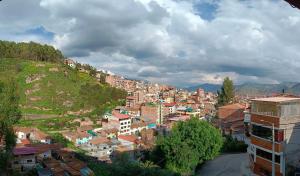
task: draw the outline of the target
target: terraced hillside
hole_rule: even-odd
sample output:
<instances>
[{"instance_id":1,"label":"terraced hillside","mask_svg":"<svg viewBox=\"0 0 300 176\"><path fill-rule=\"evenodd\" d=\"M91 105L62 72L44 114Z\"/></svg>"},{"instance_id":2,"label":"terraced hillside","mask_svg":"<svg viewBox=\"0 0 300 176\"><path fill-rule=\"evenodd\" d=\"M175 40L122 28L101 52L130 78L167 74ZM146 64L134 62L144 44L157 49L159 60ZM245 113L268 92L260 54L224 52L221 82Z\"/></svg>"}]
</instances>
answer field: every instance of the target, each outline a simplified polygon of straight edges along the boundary
<instances>
[{"instance_id":1,"label":"terraced hillside","mask_svg":"<svg viewBox=\"0 0 300 176\"><path fill-rule=\"evenodd\" d=\"M62 63L55 63L35 61L23 59L0 58L0 81L7 81L12 78L15 79L18 85L18 90L20 97L21 109L24 117L34 118L38 118L42 117L46 118L69 115L81 115L89 113L100 113L111 106L119 104L119 100L123 98L126 94L124 91L100 84L97 80L86 73L81 73L75 69L70 68Z\"/></svg>"}]
</instances>

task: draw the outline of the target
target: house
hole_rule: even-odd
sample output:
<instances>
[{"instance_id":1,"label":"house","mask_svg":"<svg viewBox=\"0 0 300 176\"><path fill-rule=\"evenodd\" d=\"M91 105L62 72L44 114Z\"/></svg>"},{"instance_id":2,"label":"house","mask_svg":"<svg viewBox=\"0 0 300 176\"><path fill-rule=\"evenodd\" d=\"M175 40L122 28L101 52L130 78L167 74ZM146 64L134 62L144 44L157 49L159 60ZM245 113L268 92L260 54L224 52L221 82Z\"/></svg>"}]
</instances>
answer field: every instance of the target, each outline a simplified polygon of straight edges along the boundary
<instances>
[{"instance_id":1,"label":"house","mask_svg":"<svg viewBox=\"0 0 300 176\"><path fill-rule=\"evenodd\" d=\"M74 132L68 131L70 132L63 132L62 135L67 139L77 145L85 144L89 142L88 141L92 139L92 135L91 135L86 132Z\"/></svg>"},{"instance_id":2,"label":"house","mask_svg":"<svg viewBox=\"0 0 300 176\"><path fill-rule=\"evenodd\" d=\"M111 128L109 129L103 129L97 132L99 134L101 135L99 136L105 137L110 139L115 138L117 137L118 133L118 129L116 128Z\"/></svg>"},{"instance_id":3,"label":"house","mask_svg":"<svg viewBox=\"0 0 300 176\"><path fill-rule=\"evenodd\" d=\"M32 147L21 147L19 148L14 148L13 151L13 158L11 163L12 167L13 170L18 171L22 173L24 173L33 169L34 168L35 168L37 162L36 161L36 155L37 153L36 148Z\"/></svg>"},{"instance_id":4,"label":"house","mask_svg":"<svg viewBox=\"0 0 300 176\"><path fill-rule=\"evenodd\" d=\"M52 171L54 176L59 175L78 176L90 176L94 175L93 171L87 167L87 164L75 158L74 153L63 149L56 151L55 156L54 158L43 160L43 165L44 165Z\"/></svg>"},{"instance_id":5,"label":"house","mask_svg":"<svg viewBox=\"0 0 300 176\"><path fill-rule=\"evenodd\" d=\"M52 140L50 136L36 128L26 127L16 127L14 128L17 138L17 143L22 143L25 139L30 140L36 142L42 143L51 144Z\"/></svg>"},{"instance_id":6,"label":"house","mask_svg":"<svg viewBox=\"0 0 300 176\"><path fill-rule=\"evenodd\" d=\"M64 65L65 64L69 66L74 69L76 68L76 64L73 60L69 59L67 59L64 61Z\"/></svg>"},{"instance_id":7,"label":"house","mask_svg":"<svg viewBox=\"0 0 300 176\"><path fill-rule=\"evenodd\" d=\"M176 103L163 103L163 106L167 108L168 108L168 114L172 114L176 113Z\"/></svg>"},{"instance_id":8,"label":"house","mask_svg":"<svg viewBox=\"0 0 300 176\"><path fill-rule=\"evenodd\" d=\"M131 134L135 134L140 133L143 129L147 129L147 124L145 122L139 121L134 121L131 125Z\"/></svg>"},{"instance_id":9,"label":"house","mask_svg":"<svg viewBox=\"0 0 300 176\"><path fill-rule=\"evenodd\" d=\"M50 136L43 132L37 129L36 129L30 133L30 140L38 142L47 144L51 144L52 140L52 138Z\"/></svg>"},{"instance_id":10,"label":"house","mask_svg":"<svg viewBox=\"0 0 300 176\"><path fill-rule=\"evenodd\" d=\"M126 107L133 108L131 107L135 107L137 99L136 101L136 97L132 96L127 96L126 99Z\"/></svg>"},{"instance_id":11,"label":"house","mask_svg":"<svg viewBox=\"0 0 300 176\"><path fill-rule=\"evenodd\" d=\"M250 157L251 168L256 175L271 175L272 171L272 153L275 152L275 175L278 176L287 175L286 173L290 172L289 167L292 170L296 170L300 169L300 118L300 98L286 97L270 97L266 98L252 99L250 114L250 145L248 148L248 152ZM274 149L273 146L273 139L274 141Z\"/></svg>"},{"instance_id":12,"label":"house","mask_svg":"<svg viewBox=\"0 0 300 176\"><path fill-rule=\"evenodd\" d=\"M134 135L119 135L118 138L119 143L120 141L120 145L117 146L113 154L113 157L117 157L122 153L127 153L129 157L130 160L134 160L136 155L137 150L139 142L138 138Z\"/></svg>"},{"instance_id":13,"label":"house","mask_svg":"<svg viewBox=\"0 0 300 176\"><path fill-rule=\"evenodd\" d=\"M30 147L35 148L36 152L36 156L37 160L41 160L40 161L45 159L52 158L52 154L55 150L56 151L63 147L61 146L63 145L59 144L55 143L57 144L32 144L26 145L26 147Z\"/></svg>"},{"instance_id":14,"label":"house","mask_svg":"<svg viewBox=\"0 0 300 176\"><path fill-rule=\"evenodd\" d=\"M118 142L119 141L108 139L105 137L95 137L86 144L81 147L83 149L87 151L88 151L88 155L98 158L98 160L102 161L106 161L110 160L109 158Z\"/></svg>"},{"instance_id":15,"label":"house","mask_svg":"<svg viewBox=\"0 0 300 176\"><path fill-rule=\"evenodd\" d=\"M131 133L130 129L131 131L131 118L130 116L126 114L122 114L118 112L114 111L112 115L113 115L114 120L118 121L119 123L119 134L129 134Z\"/></svg>"},{"instance_id":16,"label":"house","mask_svg":"<svg viewBox=\"0 0 300 176\"><path fill-rule=\"evenodd\" d=\"M246 137L245 135L244 118L244 111L246 110L246 106L242 104L238 103L233 104L227 105L218 108L218 118L219 118L217 126L221 129L223 134L227 135L231 135L234 138L241 141L245 141Z\"/></svg>"}]
</instances>

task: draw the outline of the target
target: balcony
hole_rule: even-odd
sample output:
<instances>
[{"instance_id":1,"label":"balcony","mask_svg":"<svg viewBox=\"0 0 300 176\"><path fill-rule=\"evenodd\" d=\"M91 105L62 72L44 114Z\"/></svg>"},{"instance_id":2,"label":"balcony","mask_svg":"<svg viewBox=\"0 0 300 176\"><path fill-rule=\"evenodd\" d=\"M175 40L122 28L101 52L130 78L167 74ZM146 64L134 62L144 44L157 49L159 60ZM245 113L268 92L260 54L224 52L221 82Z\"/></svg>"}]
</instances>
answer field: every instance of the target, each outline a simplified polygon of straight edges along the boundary
<instances>
[{"instance_id":1,"label":"balcony","mask_svg":"<svg viewBox=\"0 0 300 176\"><path fill-rule=\"evenodd\" d=\"M266 139L262 138L252 135L251 134L250 141L251 139L251 144L264 148L268 150L272 151L272 142ZM283 151L283 148L281 143L279 143L275 142L275 152L279 153Z\"/></svg>"},{"instance_id":2,"label":"balcony","mask_svg":"<svg viewBox=\"0 0 300 176\"><path fill-rule=\"evenodd\" d=\"M268 116L253 114L251 116L251 123L262 124L268 126L270 126L270 124L274 124L275 129L276 128L279 128L280 124L280 118L276 117Z\"/></svg>"}]
</instances>

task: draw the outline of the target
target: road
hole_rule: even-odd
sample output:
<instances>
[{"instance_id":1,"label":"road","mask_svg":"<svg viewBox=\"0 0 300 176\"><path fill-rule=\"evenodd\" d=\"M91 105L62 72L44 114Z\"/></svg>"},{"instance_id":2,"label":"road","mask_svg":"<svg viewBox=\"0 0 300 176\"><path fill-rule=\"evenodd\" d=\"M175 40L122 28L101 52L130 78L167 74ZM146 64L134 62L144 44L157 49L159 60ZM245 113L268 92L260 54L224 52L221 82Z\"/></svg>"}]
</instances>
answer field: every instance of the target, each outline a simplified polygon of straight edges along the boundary
<instances>
[{"instance_id":1,"label":"road","mask_svg":"<svg viewBox=\"0 0 300 176\"><path fill-rule=\"evenodd\" d=\"M250 170L248 166L248 161L249 161L247 153L244 153L240 154L230 154L222 155L218 157L211 161L210 161L203 165L203 167L197 173L198 176L252 176Z\"/></svg>"}]
</instances>

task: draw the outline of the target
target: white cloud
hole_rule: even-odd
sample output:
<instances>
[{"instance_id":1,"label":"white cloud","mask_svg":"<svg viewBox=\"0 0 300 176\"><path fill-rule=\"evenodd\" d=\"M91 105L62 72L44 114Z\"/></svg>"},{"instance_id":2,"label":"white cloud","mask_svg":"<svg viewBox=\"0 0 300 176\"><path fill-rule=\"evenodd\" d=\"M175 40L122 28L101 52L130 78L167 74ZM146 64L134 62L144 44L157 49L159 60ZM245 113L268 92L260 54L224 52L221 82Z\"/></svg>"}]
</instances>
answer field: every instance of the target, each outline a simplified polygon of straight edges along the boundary
<instances>
[{"instance_id":1,"label":"white cloud","mask_svg":"<svg viewBox=\"0 0 300 176\"><path fill-rule=\"evenodd\" d=\"M229 76L237 83L249 82L272 83L283 81L300 81L298 74L300 63L300 44L300 15L300 11L292 8L285 1L263 0L259 1L219 0L90 0L83 1L76 0L30 0L24 5L21 0L3 1L0 5L0 38L20 41L31 40L47 43L42 37L29 35L20 37L15 34L37 26L42 26L56 35L50 42L69 56L74 57L79 61L89 63L101 69L109 70L132 78L143 79L183 86L207 82L212 83L220 83L225 76ZM206 3L214 4L219 8L200 13L197 5ZM214 19L206 20L197 14L214 13Z\"/></svg>"}]
</instances>

